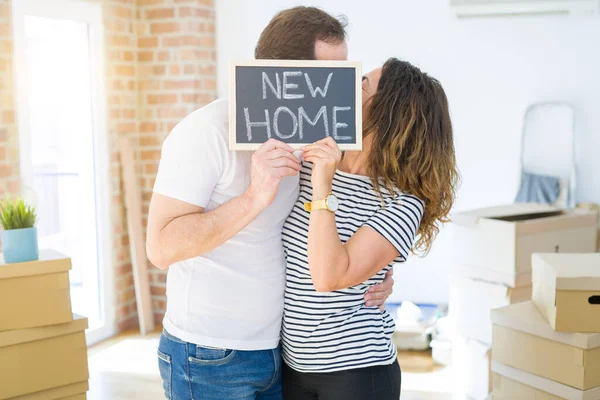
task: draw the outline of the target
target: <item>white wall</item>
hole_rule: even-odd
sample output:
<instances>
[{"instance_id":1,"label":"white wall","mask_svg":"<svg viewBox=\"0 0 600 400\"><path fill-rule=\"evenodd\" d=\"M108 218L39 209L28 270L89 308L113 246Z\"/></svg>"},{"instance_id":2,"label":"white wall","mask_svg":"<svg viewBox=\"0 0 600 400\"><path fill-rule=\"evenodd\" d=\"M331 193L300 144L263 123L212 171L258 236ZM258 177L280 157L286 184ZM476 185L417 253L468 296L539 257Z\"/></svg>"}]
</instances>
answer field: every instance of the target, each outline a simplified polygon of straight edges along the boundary
<instances>
[{"instance_id":1,"label":"white wall","mask_svg":"<svg viewBox=\"0 0 600 400\"><path fill-rule=\"evenodd\" d=\"M523 112L533 102L558 100L571 102L576 110L578 144L581 149L579 165L577 199L581 202L600 202L600 109L600 16L569 17L565 16L508 17L464 20L452 17L447 0L413 1L373 0L369 1L325 0L300 2L292 0L219 0L217 4L218 66L219 93L227 97L229 59L252 58L255 44L261 31L277 11L295 5L315 5L335 15L344 14L349 18L349 59L362 60L365 71L381 65L386 58L395 56L412 62L441 81L449 98L454 126L458 161L463 180L455 210L512 202L517 191ZM431 252L425 259L412 258L405 266L396 269L395 298L424 302L447 302L448 271L451 263L451 245L449 229L444 229Z\"/></svg>"}]
</instances>

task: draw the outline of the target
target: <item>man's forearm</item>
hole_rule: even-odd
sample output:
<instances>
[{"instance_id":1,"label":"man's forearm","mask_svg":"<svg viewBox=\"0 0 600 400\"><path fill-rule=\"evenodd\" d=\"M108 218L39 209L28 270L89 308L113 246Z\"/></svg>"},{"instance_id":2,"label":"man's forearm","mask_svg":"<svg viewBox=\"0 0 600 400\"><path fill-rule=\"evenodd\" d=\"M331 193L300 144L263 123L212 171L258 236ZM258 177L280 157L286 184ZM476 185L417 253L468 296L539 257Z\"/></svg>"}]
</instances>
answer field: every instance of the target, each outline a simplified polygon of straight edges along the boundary
<instances>
[{"instance_id":1,"label":"man's forearm","mask_svg":"<svg viewBox=\"0 0 600 400\"><path fill-rule=\"evenodd\" d=\"M161 269L165 269L176 262L202 255L216 248L234 236L244 228L260 214L261 209L255 206L255 202L249 194L244 194L210 211L201 213L193 213L177 217L168 222L159 232L154 245L156 249L153 262Z\"/></svg>"}]
</instances>

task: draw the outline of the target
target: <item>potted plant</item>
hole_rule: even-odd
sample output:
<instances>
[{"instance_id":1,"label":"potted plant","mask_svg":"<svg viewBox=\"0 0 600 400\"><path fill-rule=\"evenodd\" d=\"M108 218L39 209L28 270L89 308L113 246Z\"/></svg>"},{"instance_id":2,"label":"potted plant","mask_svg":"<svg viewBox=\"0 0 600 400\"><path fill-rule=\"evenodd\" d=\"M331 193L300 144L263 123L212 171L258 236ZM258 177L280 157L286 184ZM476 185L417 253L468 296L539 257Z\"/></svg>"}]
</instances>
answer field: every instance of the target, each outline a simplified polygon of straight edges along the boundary
<instances>
[{"instance_id":1,"label":"potted plant","mask_svg":"<svg viewBox=\"0 0 600 400\"><path fill-rule=\"evenodd\" d=\"M37 260L39 256L37 240L37 229L34 227L36 219L35 209L21 198L16 200L6 199L0 203L0 223L4 229L2 233L2 244L5 262L12 263Z\"/></svg>"}]
</instances>

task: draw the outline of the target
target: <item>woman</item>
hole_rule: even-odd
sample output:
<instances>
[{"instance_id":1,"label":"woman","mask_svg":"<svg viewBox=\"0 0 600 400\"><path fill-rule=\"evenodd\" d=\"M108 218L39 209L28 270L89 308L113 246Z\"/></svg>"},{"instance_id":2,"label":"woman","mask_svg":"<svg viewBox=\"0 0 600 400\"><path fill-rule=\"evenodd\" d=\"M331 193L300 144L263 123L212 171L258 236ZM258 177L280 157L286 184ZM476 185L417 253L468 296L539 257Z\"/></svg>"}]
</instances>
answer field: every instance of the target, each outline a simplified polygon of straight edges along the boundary
<instances>
[{"instance_id":1,"label":"woman","mask_svg":"<svg viewBox=\"0 0 600 400\"><path fill-rule=\"evenodd\" d=\"M380 282L393 264L405 262L411 251L428 252L441 224L447 221L458 179L447 99L440 83L410 64L396 59L389 59L382 68L372 71L363 78L363 151L341 153L334 141L329 138L303 148L304 163L300 178L301 182L300 196L284 227L284 245L287 257L287 275L283 329L284 382L284 399L289 400L317 399L322 400L374 400L399 399L401 375L392 338L394 323L388 312L364 305L363 295L368 288Z\"/></svg>"}]
</instances>

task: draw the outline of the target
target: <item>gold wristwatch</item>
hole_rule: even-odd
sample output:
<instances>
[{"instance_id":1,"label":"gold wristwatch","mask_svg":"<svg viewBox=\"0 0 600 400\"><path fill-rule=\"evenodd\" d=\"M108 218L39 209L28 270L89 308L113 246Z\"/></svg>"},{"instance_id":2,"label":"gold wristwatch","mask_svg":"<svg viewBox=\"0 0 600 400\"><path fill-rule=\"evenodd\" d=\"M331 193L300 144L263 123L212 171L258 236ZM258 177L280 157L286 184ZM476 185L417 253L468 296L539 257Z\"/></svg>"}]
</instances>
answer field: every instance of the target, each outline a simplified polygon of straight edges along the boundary
<instances>
[{"instance_id":1,"label":"gold wristwatch","mask_svg":"<svg viewBox=\"0 0 600 400\"><path fill-rule=\"evenodd\" d=\"M310 212L316 210L325 209L335 214L339 206L339 201L337 197L331 192L325 199L308 202L304 204L305 211Z\"/></svg>"}]
</instances>

